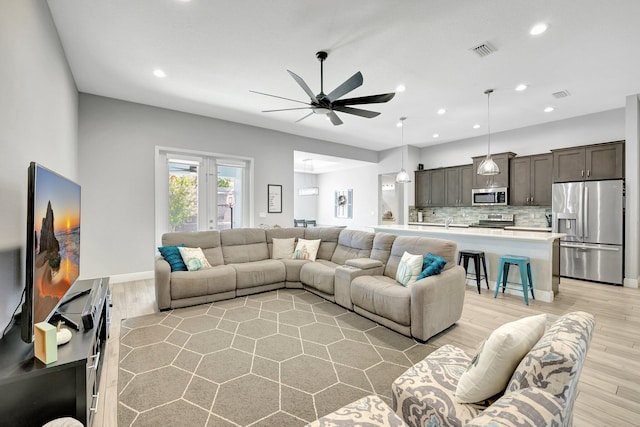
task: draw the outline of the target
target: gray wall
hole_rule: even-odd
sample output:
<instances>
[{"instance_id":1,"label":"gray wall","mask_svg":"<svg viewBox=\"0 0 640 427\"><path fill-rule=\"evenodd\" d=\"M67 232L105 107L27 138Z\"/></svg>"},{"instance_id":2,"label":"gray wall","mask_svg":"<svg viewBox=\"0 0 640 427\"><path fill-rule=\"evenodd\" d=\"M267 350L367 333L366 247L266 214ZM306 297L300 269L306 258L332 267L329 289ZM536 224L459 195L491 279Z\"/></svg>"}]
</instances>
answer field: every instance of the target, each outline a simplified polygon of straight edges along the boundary
<instances>
[{"instance_id":1,"label":"gray wall","mask_svg":"<svg viewBox=\"0 0 640 427\"><path fill-rule=\"evenodd\" d=\"M19 300L24 283L24 250L26 235L26 210L27 168L30 161L36 161L53 170L77 181L77 91L62 49L46 2L39 0L2 0L0 5L0 223L0 324L3 329Z\"/></svg>"},{"instance_id":2,"label":"gray wall","mask_svg":"<svg viewBox=\"0 0 640 427\"><path fill-rule=\"evenodd\" d=\"M155 236L154 188L155 146L161 146L255 158L254 175L254 201L253 224L288 225L293 223L293 199L294 189L293 150L331 155L377 163L377 152L282 133L220 120L81 93L79 103L79 172L83 188L83 242L82 247L83 275L94 276L135 273L152 270L153 264ZM258 216L260 212L267 212L267 184L279 184L283 186L282 214L268 214L265 219Z\"/></svg>"}]
</instances>

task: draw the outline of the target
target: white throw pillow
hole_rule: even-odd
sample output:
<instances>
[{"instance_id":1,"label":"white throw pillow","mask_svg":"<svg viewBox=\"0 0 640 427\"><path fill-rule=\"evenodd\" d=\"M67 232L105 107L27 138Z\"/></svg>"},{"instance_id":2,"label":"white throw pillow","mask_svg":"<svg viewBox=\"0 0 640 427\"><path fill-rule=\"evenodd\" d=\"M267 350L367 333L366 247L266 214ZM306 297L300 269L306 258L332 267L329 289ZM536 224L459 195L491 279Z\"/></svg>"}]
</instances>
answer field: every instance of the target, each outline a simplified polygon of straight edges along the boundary
<instances>
[{"instance_id":1,"label":"white throw pillow","mask_svg":"<svg viewBox=\"0 0 640 427\"><path fill-rule=\"evenodd\" d=\"M203 269L212 268L205 256L201 248L200 247L196 248L178 247L182 258L189 271L195 271Z\"/></svg>"},{"instance_id":2,"label":"white throw pillow","mask_svg":"<svg viewBox=\"0 0 640 427\"><path fill-rule=\"evenodd\" d=\"M294 251L295 245L295 238L286 238L282 239L276 238L272 238L272 259L286 259L291 258Z\"/></svg>"},{"instance_id":3,"label":"white throw pillow","mask_svg":"<svg viewBox=\"0 0 640 427\"><path fill-rule=\"evenodd\" d=\"M298 239L298 242L291 258L294 259L302 259L306 260L315 261L320 244L321 239L313 240Z\"/></svg>"},{"instance_id":4,"label":"white throw pillow","mask_svg":"<svg viewBox=\"0 0 640 427\"><path fill-rule=\"evenodd\" d=\"M404 286L406 286L416 281L422 270L423 259L423 255L414 255L405 251L398 266L396 276L396 280Z\"/></svg>"},{"instance_id":5,"label":"white throw pillow","mask_svg":"<svg viewBox=\"0 0 640 427\"><path fill-rule=\"evenodd\" d=\"M459 379L455 394L457 401L461 403L473 403L485 400L504 390L519 363L544 334L546 323L546 314L523 318L503 325L496 329L483 344L480 350L470 363L466 370Z\"/></svg>"}]
</instances>

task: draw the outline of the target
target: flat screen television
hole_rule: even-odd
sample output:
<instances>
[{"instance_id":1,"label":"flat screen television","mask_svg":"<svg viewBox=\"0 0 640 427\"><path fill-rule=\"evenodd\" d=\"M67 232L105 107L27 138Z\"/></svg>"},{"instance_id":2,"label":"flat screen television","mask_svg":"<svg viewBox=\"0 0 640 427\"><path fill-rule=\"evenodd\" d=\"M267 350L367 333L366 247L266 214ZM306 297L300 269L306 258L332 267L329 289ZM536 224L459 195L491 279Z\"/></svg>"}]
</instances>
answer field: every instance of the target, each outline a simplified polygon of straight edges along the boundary
<instances>
[{"instance_id":1,"label":"flat screen television","mask_svg":"<svg viewBox=\"0 0 640 427\"><path fill-rule=\"evenodd\" d=\"M80 185L32 161L28 169L27 230L25 285L25 301L22 308L21 325L21 334L24 341L29 343L33 341L34 325L40 322L49 321L65 296L79 275L80 257L80 220L81 190Z\"/></svg>"}]
</instances>

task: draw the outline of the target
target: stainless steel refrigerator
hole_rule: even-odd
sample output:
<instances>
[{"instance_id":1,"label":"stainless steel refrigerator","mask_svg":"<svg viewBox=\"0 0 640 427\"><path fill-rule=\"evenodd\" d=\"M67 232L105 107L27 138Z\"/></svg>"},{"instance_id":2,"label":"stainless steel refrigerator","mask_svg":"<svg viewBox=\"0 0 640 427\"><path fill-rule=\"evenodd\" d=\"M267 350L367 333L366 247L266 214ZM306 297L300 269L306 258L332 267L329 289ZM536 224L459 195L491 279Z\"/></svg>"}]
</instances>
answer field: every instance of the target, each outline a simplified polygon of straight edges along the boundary
<instances>
[{"instance_id":1,"label":"stainless steel refrigerator","mask_svg":"<svg viewBox=\"0 0 640 427\"><path fill-rule=\"evenodd\" d=\"M620 180L558 183L553 184L552 201L552 232L566 233L567 237L560 240L560 276L622 285L624 275L624 181Z\"/></svg>"}]
</instances>

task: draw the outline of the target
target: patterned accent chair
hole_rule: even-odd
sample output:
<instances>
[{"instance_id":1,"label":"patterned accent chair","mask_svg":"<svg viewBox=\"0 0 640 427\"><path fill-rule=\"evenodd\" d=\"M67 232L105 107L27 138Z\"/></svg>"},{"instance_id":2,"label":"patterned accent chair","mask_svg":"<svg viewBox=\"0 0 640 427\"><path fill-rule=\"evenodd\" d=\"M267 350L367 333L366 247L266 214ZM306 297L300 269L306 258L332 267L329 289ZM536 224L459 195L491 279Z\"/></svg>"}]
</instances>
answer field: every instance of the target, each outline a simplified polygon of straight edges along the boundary
<instances>
[{"instance_id":1,"label":"patterned accent chair","mask_svg":"<svg viewBox=\"0 0 640 427\"><path fill-rule=\"evenodd\" d=\"M340 426L347 427L405 427L406 425L381 398L375 395L369 395L345 406L307 425L306 427L336 427Z\"/></svg>"},{"instance_id":2,"label":"patterned accent chair","mask_svg":"<svg viewBox=\"0 0 640 427\"><path fill-rule=\"evenodd\" d=\"M594 315L583 312L573 312L560 317L545 333L518 365L507 386L504 394L491 401L465 404L456 402L455 393L458 380L467 367L472 357L453 345L445 345L408 370L392 384L393 409L410 426L465 426L469 427L490 426L571 426L573 406L577 393L577 385L595 325Z\"/></svg>"}]
</instances>

